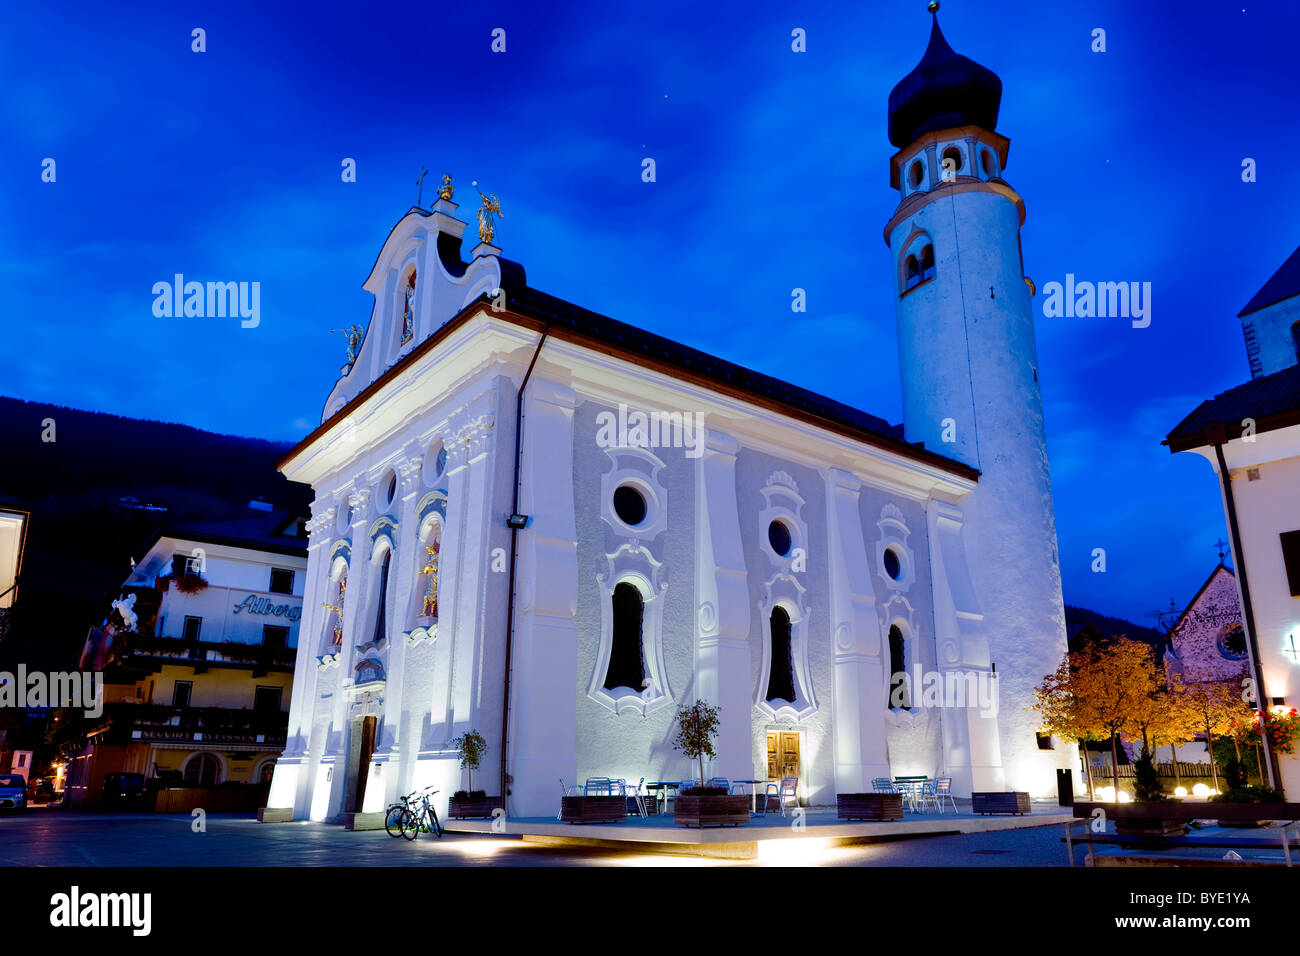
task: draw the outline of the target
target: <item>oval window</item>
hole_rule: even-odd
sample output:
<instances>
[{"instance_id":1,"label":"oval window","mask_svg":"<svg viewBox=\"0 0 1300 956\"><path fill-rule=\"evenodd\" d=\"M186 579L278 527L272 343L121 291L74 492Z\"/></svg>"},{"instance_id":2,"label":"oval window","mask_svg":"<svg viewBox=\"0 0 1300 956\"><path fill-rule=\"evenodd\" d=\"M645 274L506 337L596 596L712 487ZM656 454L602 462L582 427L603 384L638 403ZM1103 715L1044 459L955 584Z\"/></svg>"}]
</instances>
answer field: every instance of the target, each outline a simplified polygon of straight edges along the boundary
<instances>
[{"instance_id":1,"label":"oval window","mask_svg":"<svg viewBox=\"0 0 1300 956\"><path fill-rule=\"evenodd\" d=\"M784 557L789 554L792 546L792 537L789 529L783 521L774 520L769 524L768 533L769 544L777 555Z\"/></svg>"},{"instance_id":2,"label":"oval window","mask_svg":"<svg viewBox=\"0 0 1300 956\"><path fill-rule=\"evenodd\" d=\"M893 580L897 581L902 577L902 566L897 552L892 548L887 548L883 555L883 563L886 574Z\"/></svg>"},{"instance_id":3,"label":"oval window","mask_svg":"<svg viewBox=\"0 0 1300 956\"><path fill-rule=\"evenodd\" d=\"M619 519L628 525L634 527L639 525L644 521L647 514L647 503L641 492L631 485L622 485L615 490L613 497L614 510Z\"/></svg>"}]
</instances>

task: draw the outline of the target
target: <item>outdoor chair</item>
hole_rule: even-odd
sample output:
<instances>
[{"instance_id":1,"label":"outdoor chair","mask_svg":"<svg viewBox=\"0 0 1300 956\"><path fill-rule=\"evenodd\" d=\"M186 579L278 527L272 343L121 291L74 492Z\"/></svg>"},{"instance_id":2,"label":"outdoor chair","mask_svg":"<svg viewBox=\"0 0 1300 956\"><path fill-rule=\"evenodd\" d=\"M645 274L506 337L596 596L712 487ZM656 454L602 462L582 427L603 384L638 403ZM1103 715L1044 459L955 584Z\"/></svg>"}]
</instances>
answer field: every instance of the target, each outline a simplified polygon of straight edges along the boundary
<instances>
[{"instance_id":1,"label":"outdoor chair","mask_svg":"<svg viewBox=\"0 0 1300 956\"><path fill-rule=\"evenodd\" d=\"M588 796L599 795L613 795L613 781L606 777L589 777L583 790L583 794Z\"/></svg>"},{"instance_id":2,"label":"outdoor chair","mask_svg":"<svg viewBox=\"0 0 1300 956\"><path fill-rule=\"evenodd\" d=\"M922 782L917 795L917 803L921 812L923 812L927 805L933 806L938 811L939 807L936 790L936 785L934 781L927 780Z\"/></svg>"},{"instance_id":3,"label":"outdoor chair","mask_svg":"<svg viewBox=\"0 0 1300 956\"><path fill-rule=\"evenodd\" d=\"M890 779L886 777L884 778L877 777L872 779L873 793L894 794L899 792Z\"/></svg>"},{"instance_id":4,"label":"outdoor chair","mask_svg":"<svg viewBox=\"0 0 1300 956\"><path fill-rule=\"evenodd\" d=\"M767 792L764 799L765 809L768 801L774 795L777 799L779 808L783 816L786 814L786 799L791 798L794 802L794 807L798 808L798 797L797 793L798 777L788 776L782 778L780 784L771 783L767 784Z\"/></svg>"},{"instance_id":5,"label":"outdoor chair","mask_svg":"<svg viewBox=\"0 0 1300 956\"><path fill-rule=\"evenodd\" d=\"M952 777L938 777L935 782L935 790L936 804L940 813L943 813L943 803L945 799L950 802L954 813L958 812L951 790L952 782Z\"/></svg>"},{"instance_id":6,"label":"outdoor chair","mask_svg":"<svg viewBox=\"0 0 1300 956\"><path fill-rule=\"evenodd\" d=\"M724 777L713 777L708 780L707 787L719 787L730 792L730 789L728 779Z\"/></svg>"},{"instance_id":7,"label":"outdoor chair","mask_svg":"<svg viewBox=\"0 0 1300 956\"><path fill-rule=\"evenodd\" d=\"M619 781L623 786L623 792L629 804L629 814L633 806L640 817L645 818L648 814L646 807L646 796L644 792L645 777L642 777L635 787L628 787L624 781Z\"/></svg>"}]
</instances>

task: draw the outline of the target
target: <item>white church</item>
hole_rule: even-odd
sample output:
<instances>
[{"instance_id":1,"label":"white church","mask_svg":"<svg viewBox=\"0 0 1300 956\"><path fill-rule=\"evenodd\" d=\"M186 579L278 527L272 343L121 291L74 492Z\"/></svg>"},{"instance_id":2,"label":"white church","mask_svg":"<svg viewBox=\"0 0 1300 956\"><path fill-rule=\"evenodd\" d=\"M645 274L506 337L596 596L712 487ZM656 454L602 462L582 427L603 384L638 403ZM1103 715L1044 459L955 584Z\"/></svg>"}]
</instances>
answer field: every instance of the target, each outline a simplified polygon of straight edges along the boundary
<instances>
[{"instance_id":1,"label":"white church","mask_svg":"<svg viewBox=\"0 0 1300 956\"><path fill-rule=\"evenodd\" d=\"M1076 747L1041 734L1030 691L1059 663L1067 644L1031 301L1019 247L1025 204L1005 178L1009 140L995 131L1002 87L997 75L950 49L935 19L925 57L889 96L890 179L900 200L883 227L889 255L862 254L893 274L905 421L900 426L540 292L492 241L496 197L484 197L467 261L453 183L446 177L431 208L411 208L391 230L364 285L376 301L364 338L358 329L319 426L281 461L282 472L316 490L287 748L275 769L268 815L343 822L423 786L440 787L439 801L468 785L451 741L472 728L489 744L473 788L501 794L508 817L555 816L563 783L599 776L651 781L690 778L695 764L672 748L676 710L701 698L720 708L721 729L706 773L736 780L797 776L805 804L833 804L837 793L869 791L876 776L952 776L956 794L1007 789L1054 796L1057 770L1077 765Z\"/></svg>"}]
</instances>

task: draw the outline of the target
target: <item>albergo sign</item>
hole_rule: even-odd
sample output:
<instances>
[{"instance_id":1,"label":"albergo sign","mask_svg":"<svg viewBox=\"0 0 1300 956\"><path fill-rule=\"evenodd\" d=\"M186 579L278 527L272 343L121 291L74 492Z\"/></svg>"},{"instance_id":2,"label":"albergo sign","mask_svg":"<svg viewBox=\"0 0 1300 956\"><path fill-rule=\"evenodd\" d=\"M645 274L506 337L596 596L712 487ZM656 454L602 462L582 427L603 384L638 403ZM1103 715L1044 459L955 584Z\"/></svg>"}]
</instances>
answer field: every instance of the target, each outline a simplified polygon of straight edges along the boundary
<instances>
[{"instance_id":1,"label":"albergo sign","mask_svg":"<svg viewBox=\"0 0 1300 956\"><path fill-rule=\"evenodd\" d=\"M237 614L243 611L253 614L283 617L290 621L298 621L301 615L301 605L275 604L271 599L253 594L249 594L243 601L234 605L233 613Z\"/></svg>"}]
</instances>

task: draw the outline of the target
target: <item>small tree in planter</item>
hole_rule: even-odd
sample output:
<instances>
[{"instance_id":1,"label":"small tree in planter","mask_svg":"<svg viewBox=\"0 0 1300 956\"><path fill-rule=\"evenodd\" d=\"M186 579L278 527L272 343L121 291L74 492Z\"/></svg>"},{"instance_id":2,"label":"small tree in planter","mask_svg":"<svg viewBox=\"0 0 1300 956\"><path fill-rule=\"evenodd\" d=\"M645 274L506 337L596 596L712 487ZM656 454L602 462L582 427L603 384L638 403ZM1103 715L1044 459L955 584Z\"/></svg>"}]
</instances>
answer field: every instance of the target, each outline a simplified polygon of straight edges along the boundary
<instances>
[{"instance_id":1,"label":"small tree in planter","mask_svg":"<svg viewBox=\"0 0 1300 956\"><path fill-rule=\"evenodd\" d=\"M475 793L472 788L472 772L480 767L482 758L487 748L485 739L475 730L470 730L454 740L453 743L459 754L461 768L467 771L470 789L464 796L471 798L475 798ZM485 792L478 792L478 798L485 796Z\"/></svg>"},{"instance_id":2,"label":"small tree in planter","mask_svg":"<svg viewBox=\"0 0 1300 956\"><path fill-rule=\"evenodd\" d=\"M718 731L719 723L719 710L703 700L699 699L689 707L679 710L677 715L678 732L672 746L689 758L695 758L699 760L701 791L706 778L704 772L704 756L712 758L716 757L713 743Z\"/></svg>"},{"instance_id":3,"label":"small tree in planter","mask_svg":"<svg viewBox=\"0 0 1300 956\"><path fill-rule=\"evenodd\" d=\"M449 799L448 816L452 818L481 817L489 817L500 801L498 797L488 797L484 791L458 791ZM460 757L460 767L468 772L469 784L472 789L472 772L480 767L483 756L487 749L486 740L475 730L470 730L463 734L452 742Z\"/></svg>"},{"instance_id":4,"label":"small tree in planter","mask_svg":"<svg viewBox=\"0 0 1300 956\"><path fill-rule=\"evenodd\" d=\"M714 741L719 729L719 709L702 700L697 700L692 706L679 710L677 716L678 732L673 744L675 748L688 757L699 760L701 786L684 790L679 794L674 811L674 821L679 825L700 827L745 824L749 822L749 797L743 794L731 795L723 788L711 788L704 786L704 756L715 757Z\"/></svg>"}]
</instances>

